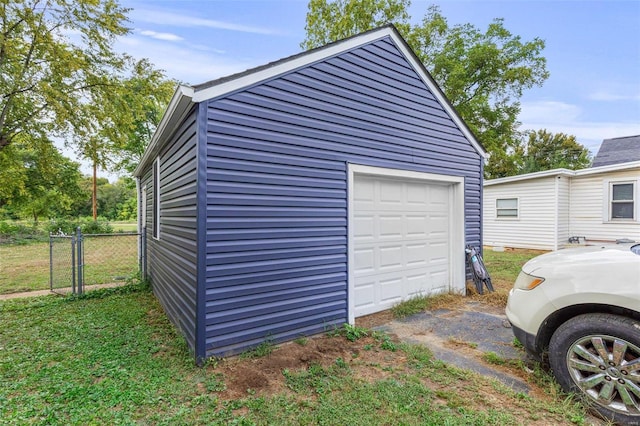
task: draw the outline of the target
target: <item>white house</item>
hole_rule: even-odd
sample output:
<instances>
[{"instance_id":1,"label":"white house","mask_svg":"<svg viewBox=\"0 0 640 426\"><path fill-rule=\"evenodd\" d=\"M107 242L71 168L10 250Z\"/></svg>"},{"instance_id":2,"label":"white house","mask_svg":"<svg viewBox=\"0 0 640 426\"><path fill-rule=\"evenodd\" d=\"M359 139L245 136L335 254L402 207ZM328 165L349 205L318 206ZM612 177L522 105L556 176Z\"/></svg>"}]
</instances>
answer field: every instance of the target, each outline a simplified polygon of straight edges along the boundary
<instances>
[{"instance_id":1,"label":"white house","mask_svg":"<svg viewBox=\"0 0 640 426\"><path fill-rule=\"evenodd\" d=\"M640 160L579 170L557 169L485 181L483 200L484 245L549 250L555 250L568 246L570 239L582 243L629 239L640 242Z\"/></svg>"}]
</instances>

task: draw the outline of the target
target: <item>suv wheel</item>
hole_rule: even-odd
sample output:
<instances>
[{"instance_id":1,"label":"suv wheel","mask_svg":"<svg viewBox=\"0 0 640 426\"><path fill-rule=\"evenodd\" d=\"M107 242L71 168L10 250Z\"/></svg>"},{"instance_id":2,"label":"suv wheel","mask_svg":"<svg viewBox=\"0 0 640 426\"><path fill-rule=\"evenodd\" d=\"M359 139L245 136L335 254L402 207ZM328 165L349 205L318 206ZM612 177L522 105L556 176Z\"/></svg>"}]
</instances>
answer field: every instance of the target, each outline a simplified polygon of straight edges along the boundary
<instances>
[{"instance_id":1,"label":"suv wheel","mask_svg":"<svg viewBox=\"0 0 640 426\"><path fill-rule=\"evenodd\" d=\"M549 346L549 359L554 375L565 391L579 393L585 402L594 408L605 418L624 424L640 424L640 322L624 317L607 314L586 314L572 318L560 326L552 336Z\"/></svg>"}]
</instances>

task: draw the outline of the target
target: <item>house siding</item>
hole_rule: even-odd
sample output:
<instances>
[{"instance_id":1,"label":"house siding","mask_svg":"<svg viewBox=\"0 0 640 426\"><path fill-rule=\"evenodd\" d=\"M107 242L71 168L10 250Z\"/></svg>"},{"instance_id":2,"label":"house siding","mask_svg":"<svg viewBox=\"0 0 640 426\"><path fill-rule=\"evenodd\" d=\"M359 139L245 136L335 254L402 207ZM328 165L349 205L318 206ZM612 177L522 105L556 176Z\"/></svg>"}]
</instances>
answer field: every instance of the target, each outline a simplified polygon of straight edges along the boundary
<instances>
[{"instance_id":1,"label":"house siding","mask_svg":"<svg viewBox=\"0 0 640 426\"><path fill-rule=\"evenodd\" d=\"M557 226L557 249L561 248L567 245L569 237L573 235L570 234L570 201L571 179L564 176L559 176L556 180L558 187L558 194L557 203L558 207Z\"/></svg>"},{"instance_id":2,"label":"house siding","mask_svg":"<svg viewBox=\"0 0 640 426\"><path fill-rule=\"evenodd\" d=\"M604 207L608 200L608 195L604 189L606 180L615 180L636 181L636 203L640 202L640 173L638 170L614 172L572 178L570 199L571 207L571 236L584 236L587 240L608 241L615 241L616 239L627 238L640 242L640 218L636 218L636 222L608 222Z\"/></svg>"},{"instance_id":3,"label":"house siding","mask_svg":"<svg viewBox=\"0 0 640 426\"><path fill-rule=\"evenodd\" d=\"M268 339L278 341L319 332L347 321L347 167L349 163L465 177L466 242L480 246L481 224L481 158L390 39L382 40L207 102L207 200L205 325L207 356L236 353Z\"/></svg>"},{"instance_id":4,"label":"house siding","mask_svg":"<svg viewBox=\"0 0 640 426\"><path fill-rule=\"evenodd\" d=\"M171 321L182 331L191 349L196 350L196 289L197 283L196 260L197 252L196 203L196 177L196 114L194 110L178 127L172 137L160 154L160 232L159 239L153 238L151 229L153 220L152 199L157 194L152 177L151 168L143 176L142 185L147 185L148 202L147 215L147 275L151 282L153 290Z\"/></svg>"},{"instance_id":5,"label":"house siding","mask_svg":"<svg viewBox=\"0 0 640 426\"><path fill-rule=\"evenodd\" d=\"M502 246L520 248L529 248L545 250L553 250L557 241L555 227L557 207L555 176L535 179L529 181L508 183L497 185L488 185L484 187L484 210L483 214L484 226L484 244L490 246ZM496 200L505 198L518 198L518 218L496 218Z\"/></svg>"}]
</instances>

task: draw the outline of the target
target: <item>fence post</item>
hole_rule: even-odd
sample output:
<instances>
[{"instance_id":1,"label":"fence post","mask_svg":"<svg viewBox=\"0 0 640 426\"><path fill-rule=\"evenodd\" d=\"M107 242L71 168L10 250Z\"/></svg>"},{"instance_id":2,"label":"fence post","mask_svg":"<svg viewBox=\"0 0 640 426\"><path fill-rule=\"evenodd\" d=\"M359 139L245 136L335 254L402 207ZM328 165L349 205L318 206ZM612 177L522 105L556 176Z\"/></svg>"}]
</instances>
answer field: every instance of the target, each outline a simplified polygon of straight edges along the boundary
<instances>
[{"instance_id":1,"label":"fence post","mask_svg":"<svg viewBox=\"0 0 640 426\"><path fill-rule=\"evenodd\" d=\"M77 290L78 294L83 294L84 280L83 271L84 265L84 261L83 238L81 228L77 227L77 269L78 285Z\"/></svg>"},{"instance_id":2,"label":"fence post","mask_svg":"<svg viewBox=\"0 0 640 426\"><path fill-rule=\"evenodd\" d=\"M53 241L52 234L53 233L49 232L49 241L50 245L49 258L49 266L50 272L49 276L50 284L50 290L53 291Z\"/></svg>"},{"instance_id":3,"label":"fence post","mask_svg":"<svg viewBox=\"0 0 640 426\"><path fill-rule=\"evenodd\" d=\"M147 254L146 227L143 227L141 234L141 247L140 266L141 274L143 280L147 280Z\"/></svg>"},{"instance_id":4,"label":"fence post","mask_svg":"<svg viewBox=\"0 0 640 426\"><path fill-rule=\"evenodd\" d=\"M76 254L76 236L72 234L71 239L71 250L72 284L72 294L76 294L76 276L77 272L76 267L76 258L75 260Z\"/></svg>"}]
</instances>

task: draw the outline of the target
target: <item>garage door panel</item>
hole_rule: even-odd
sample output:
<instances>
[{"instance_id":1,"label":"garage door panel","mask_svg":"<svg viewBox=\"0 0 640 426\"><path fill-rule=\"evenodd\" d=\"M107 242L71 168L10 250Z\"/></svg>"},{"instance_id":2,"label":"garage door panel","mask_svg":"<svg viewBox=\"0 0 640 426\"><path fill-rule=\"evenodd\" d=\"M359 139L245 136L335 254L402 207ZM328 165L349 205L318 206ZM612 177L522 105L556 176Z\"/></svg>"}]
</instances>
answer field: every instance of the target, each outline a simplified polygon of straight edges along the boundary
<instances>
[{"instance_id":1,"label":"garage door panel","mask_svg":"<svg viewBox=\"0 0 640 426\"><path fill-rule=\"evenodd\" d=\"M404 299L421 294L429 294L433 289L448 285L449 275L449 209L450 187L422 181L355 176L354 191L362 190L364 194L354 194L353 219L355 228L353 236L354 263L353 267L355 316L365 315L387 309Z\"/></svg>"},{"instance_id":2,"label":"garage door panel","mask_svg":"<svg viewBox=\"0 0 640 426\"><path fill-rule=\"evenodd\" d=\"M375 192L375 187L376 183L374 179L368 178L358 178L354 183L354 201L357 207L362 208L366 208L367 206L371 209L374 208Z\"/></svg>"},{"instance_id":3,"label":"garage door panel","mask_svg":"<svg viewBox=\"0 0 640 426\"><path fill-rule=\"evenodd\" d=\"M402 238L404 234L404 222L402 216L394 215L381 215L377 217L378 229L378 236L381 240L391 238ZM374 216L374 222L376 219Z\"/></svg>"},{"instance_id":4,"label":"garage door panel","mask_svg":"<svg viewBox=\"0 0 640 426\"><path fill-rule=\"evenodd\" d=\"M406 200L409 205L422 207L426 206L429 198L428 195L428 188L424 184L420 183L407 183L406 185L407 195Z\"/></svg>"},{"instance_id":5,"label":"garage door panel","mask_svg":"<svg viewBox=\"0 0 640 426\"><path fill-rule=\"evenodd\" d=\"M403 254L403 245L396 245L394 246L381 247L378 249L379 259L379 270L384 272L390 269L398 268L402 268L404 266L405 257Z\"/></svg>"},{"instance_id":6,"label":"garage door panel","mask_svg":"<svg viewBox=\"0 0 640 426\"><path fill-rule=\"evenodd\" d=\"M420 274L408 275L406 279L407 287L407 293L408 297L416 296L421 294L424 288L428 286L430 278L428 273L421 273Z\"/></svg>"},{"instance_id":7,"label":"garage door panel","mask_svg":"<svg viewBox=\"0 0 640 426\"><path fill-rule=\"evenodd\" d=\"M379 181L379 196L376 200L378 203L377 207L385 208L402 210L404 205L404 198L403 189L401 185L394 181Z\"/></svg>"},{"instance_id":8,"label":"garage door panel","mask_svg":"<svg viewBox=\"0 0 640 426\"><path fill-rule=\"evenodd\" d=\"M427 266L429 262L428 249L428 245L425 241L417 244L406 244L406 265L412 267L423 267Z\"/></svg>"},{"instance_id":9,"label":"garage door panel","mask_svg":"<svg viewBox=\"0 0 640 426\"><path fill-rule=\"evenodd\" d=\"M428 238L429 222L429 216L426 214L417 215L414 214L405 216L406 230L406 236L409 237Z\"/></svg>"},{"instance_id":10,"label":"garage door panel","mask_svg":"<svg viewBox=\"0 0 640 426\"><path fill-rule=\"evenodd\" d=\"M403 282L403 278L392 277L394 278L381 279L378 286L380 291L379 305L390 306L401 301L402 299L402 289L406 287Z\"/></svg>"},{"instance_id":11,"label":"garage door panel","mask_svg":"<svg viewBox=\"0 0 640 426\"><path fill-rule=\"evenodd\" d=\"M359 248L354 250L354 273L360 275L370 273L375 273L376 268L375 261L376 254L374 247L368 248Z\"/></svg>"},{"instance_id":12,"label":"garage door panel","mask_svg":"<svg viewBox=\"0 0 640 426\"><path fill-rule=\"evenodd\" d=\"M374 217L370 215L356 215L353 220L353 224L354 228L353 234L354 242L361 242L374 241L375 237L376 221Z\"/></svg>"}]
</instances>

